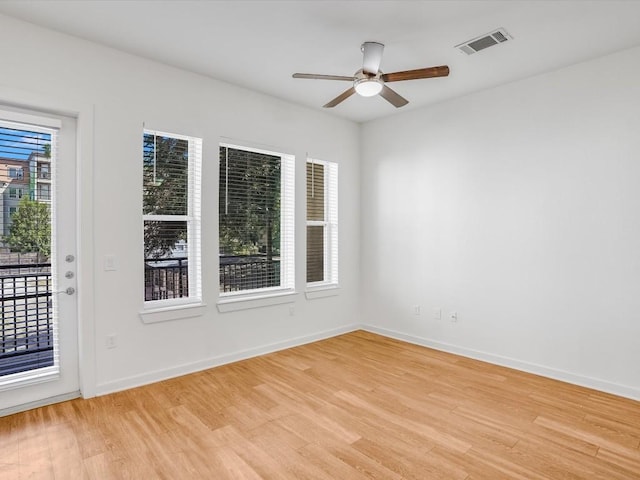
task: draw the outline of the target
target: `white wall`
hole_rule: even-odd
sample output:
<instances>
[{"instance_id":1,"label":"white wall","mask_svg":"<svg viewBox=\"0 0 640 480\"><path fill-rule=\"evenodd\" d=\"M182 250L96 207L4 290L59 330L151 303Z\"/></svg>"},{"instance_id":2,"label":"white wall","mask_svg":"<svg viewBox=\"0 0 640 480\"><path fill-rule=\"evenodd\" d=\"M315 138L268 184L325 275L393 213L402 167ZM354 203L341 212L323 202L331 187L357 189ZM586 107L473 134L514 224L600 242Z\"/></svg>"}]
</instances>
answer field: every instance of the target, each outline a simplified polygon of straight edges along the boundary
<instances>
[{"instance_id":1,"label":"white wall","mask_svg":"<svg viewBox=\"0 0 640 480\"><path fill-rule=\"evenodd\" d=\"M61 103L93 105L93 152L85 152L81 159L81 183L91 185L94 209L84 218L92 220L81 226L81 233L94 257L79 260L92 263L84 292L85 298L94 301L79 320L92 333L84 347L95 354L95 373L87 380L87 389L100 393L143 383L229 360L351 329L359 317L359 252L359 129L358 125L256 93L0 16L0 86L34 93ZM340 281L342 289L339 295L310 301L301 293L295 299L295 315L291 316L287 304L223 314L217 312L217 210L218 146L221 136L271 147L296 155L297 179L297 289L304 292L304 193L304 164L307 152L314 158L338 162L340 170ZM145 325L138 316L143 304L141 152L143 121L147 128L202 137L204 145L203 185L203 283L206 312L202 317ZM118 271L104 272L104 255L116 255ZM117 335L117 348L107 350L104 339L111 334Z\"/></svg>"},{"instance_id":2,"label":"white wall","mask_svg":"<svg viewBox=\"0 0 640 480\"><path fill-rule=\"evenodd\" d=\"M364 322L378 332L634 397L640 398L640 158L640 49L637 48L465 97L367 124L362 128L362 265ZM442 309L443 320L433 320L433 309ZM452 310L459 314L455 324L446 318ZM413 305L421 305L421 316L414 315Z\"/></svg>"}]
</instances>

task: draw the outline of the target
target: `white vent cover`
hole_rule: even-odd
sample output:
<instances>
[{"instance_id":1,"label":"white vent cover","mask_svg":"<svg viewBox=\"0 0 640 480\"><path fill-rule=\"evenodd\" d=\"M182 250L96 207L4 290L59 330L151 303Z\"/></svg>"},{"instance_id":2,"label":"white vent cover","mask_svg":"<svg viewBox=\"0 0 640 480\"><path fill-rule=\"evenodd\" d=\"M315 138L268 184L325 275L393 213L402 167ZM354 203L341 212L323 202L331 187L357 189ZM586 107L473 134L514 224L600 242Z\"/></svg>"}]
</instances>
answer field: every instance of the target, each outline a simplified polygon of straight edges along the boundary
<instances>
[{"instance_id":1,"label":"white vent cover","mask_svg":"<svg viewBox=\"0 0 640 480\"><path fill-rule=\"evenodd\" d=\"M484 35L475 38L458 45L454 48L457 48L466 54L469 55L473 54L484 49L513 39L513 37L503 28L499 28L499 29Z\"/></svg>"}]
</instances>

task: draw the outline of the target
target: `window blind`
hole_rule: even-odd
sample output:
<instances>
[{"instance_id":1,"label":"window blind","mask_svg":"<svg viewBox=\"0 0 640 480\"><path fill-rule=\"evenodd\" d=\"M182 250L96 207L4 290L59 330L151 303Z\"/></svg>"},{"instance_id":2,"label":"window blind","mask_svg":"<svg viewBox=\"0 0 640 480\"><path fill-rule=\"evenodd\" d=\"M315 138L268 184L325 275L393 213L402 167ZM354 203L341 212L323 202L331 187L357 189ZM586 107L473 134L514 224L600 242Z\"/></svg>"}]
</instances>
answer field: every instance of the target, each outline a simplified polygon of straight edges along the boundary
<instances>
[{"instance_id":1,"label":"window blind","mask_svg":"<svg viewBox=\"0 0 640 480\"><path fill-rule=\"evenodd\" d=\"M57 298L54 294L56 283L52 275L52 254L55 250L53 231L55 224L55 213L51 201L51 178L48 173L55 164L58 129L61 125L58 120L18 113L0 111L0 241L5 250L0 256L0 305L1 309L0 336L0 384L30 381L56 374L59 369ZM44 199L40 193L45 188L49 193Z\"/></svg>"},{"instance_id":2,"label":"window blind","mask_svg":"<svg viewBox=\"0 0 640 480\"><path fill-rule=\"evenodd\" d=\"M309 159L307 163L306 176L307 196L307 250L306 254L307 264L307 284L338 284L338 186L338 167L336 163Z\"/></svg>"},{"instance_id":3,"label":"window blind","mask_svg":"<svg viewBox=\"0 0 640 480\"><path fill-rule=\"evenodd\" d=\"M323 282L325 278L325 229L326 225L325 218L325 169L324 165L316 162L307 162L307 221L312 223L307 224L307 282Z\"/></svg>"},{"instance_id":4,"label":"window blind","mask_svg":"<svg viewBox=\"0 0 640 480\"><path fill-rule=\"evenodd\" d=\"M224 294L261 290L294 288L294 184L293 157L289 155L221 144L220 154L219 217L220 271L220 291Z\"/></svg>"}]
</instances>

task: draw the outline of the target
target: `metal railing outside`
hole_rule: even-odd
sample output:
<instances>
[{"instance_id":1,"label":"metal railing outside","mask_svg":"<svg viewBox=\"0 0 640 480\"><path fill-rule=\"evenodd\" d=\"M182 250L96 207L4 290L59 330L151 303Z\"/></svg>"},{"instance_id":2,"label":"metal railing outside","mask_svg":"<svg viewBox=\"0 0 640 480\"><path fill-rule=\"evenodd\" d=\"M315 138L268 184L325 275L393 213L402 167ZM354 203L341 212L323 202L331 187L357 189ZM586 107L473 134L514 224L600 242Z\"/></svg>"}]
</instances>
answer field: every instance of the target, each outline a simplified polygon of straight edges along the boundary
<instances>
[{"instance_id":1,"label":"metal railing outside","mask_svg":"<svg viewBox=\"0 0 640 480\"><path fill-rule=\"evenodd\" d=\"M269 259L264 255L253 255L251 256L220 256L220 292L230 292L272 287L280 286L280 257Z\"/></svg>"},{"instance_id":2,"label":"metal railing outside","mask_svg":"<svg viewBox=\"0 0 640 480\"><path fill-rule=\"evenodd\" d=\"M280 286L280 257L269 259L264 255L252 255L250 256L220 256L219 283L221 292L230 292L271 287ZM145 259L145 301L159 300L189 297L188 269L188 259L184 257L160 259L149 258Z\"/></svg>"},{"instance_id":3,"label":"metal railing outside","mask_svg":"<svg viewBox=\"0 0 640 480\"><path fill-rule=\"evenodd\" d=\"M0 375L6 375L53 365L53 315L51 298L52 292L51 265L47 263L36 263L34 264L18 264L0 265Z\"/></svg>"},{"instance_id":4,"label":"metal railing outside","mask_svg":"<svg viewBox=\"0 0 640 480\"><path fill-rule=\"evenodd\" d=\"M145 261L145 301L188 297L188 258L175 258L159 259L147 258Z\"/></svg>"}]
</instances>

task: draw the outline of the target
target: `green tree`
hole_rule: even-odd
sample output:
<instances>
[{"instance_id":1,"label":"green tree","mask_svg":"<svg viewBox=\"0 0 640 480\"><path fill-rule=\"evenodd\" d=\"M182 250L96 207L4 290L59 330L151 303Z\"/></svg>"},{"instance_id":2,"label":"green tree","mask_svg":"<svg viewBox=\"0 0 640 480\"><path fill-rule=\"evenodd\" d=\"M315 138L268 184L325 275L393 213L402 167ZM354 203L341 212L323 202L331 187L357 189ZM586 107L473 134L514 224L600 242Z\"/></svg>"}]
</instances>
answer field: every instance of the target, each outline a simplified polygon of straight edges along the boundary
<instances>
[{"instance_id":1,"label":"green tree","mask_svg":"<svg viewBox=\"0 0 640 480\"><path fill-rule=\"evenodd\" d=\"M143 215L188 215L188 140L145 134L143 138ZM178 240L186 240L187 232L187 225L185 221L147 220L144 225L145 258L161 258L167 256Z\"/></svg>"},{"instance_id":2,"label":"green tree","mask_svg":"<svg viewBox=\"0 0 640 480\"><path fill-rule=\"evenodd\" d=\"M246 255L265 253L269 258L280 253L280 199L281 157L229 148L221 147L220 167L221 185L219 192L220 236L221 254Z\"/></svg>"},{"instance_id":3,"label":"green tree","mask_svg":"<svg viewBox=\"0 0 640 480\"><path fill-rule=\"evenodd\" d=\"M38 253L38 259L41 261L49 259L51 251L51 227L49 205L32 200L25 196L23 197L18 206L18 210L13 215L8 236L3 237L5 242L13 252L27 253L34 252Z\"/></svg>"},{"instance_id":4,"label":"green tree","mask_svg":"<svg viewBox=\"0 0 640 480\"><path fill-rule=\"evenodd\" d=\"M51 156L51 144L47 144L43 145L43 150L42 154L47 158L50 158Z\"/></svg>"}]
</instances>

